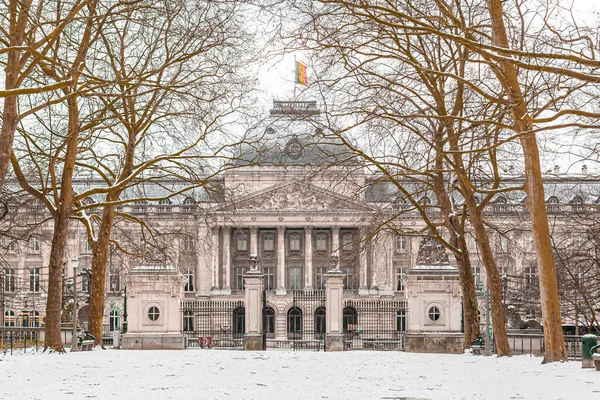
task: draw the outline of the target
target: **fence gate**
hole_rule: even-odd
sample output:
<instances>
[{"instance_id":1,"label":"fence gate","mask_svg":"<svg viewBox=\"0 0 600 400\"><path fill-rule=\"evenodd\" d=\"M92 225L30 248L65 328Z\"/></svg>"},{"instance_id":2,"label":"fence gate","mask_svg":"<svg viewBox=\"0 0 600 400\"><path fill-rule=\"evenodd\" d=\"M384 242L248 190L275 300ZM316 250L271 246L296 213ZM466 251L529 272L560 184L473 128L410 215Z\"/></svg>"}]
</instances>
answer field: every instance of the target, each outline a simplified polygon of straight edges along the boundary
<instances>
[{"instance_id":1,"label":"fence gate","mask_svg":"<svg viewBox=\"0 0 600 400\"><path fill-rule=\"evenodd\" d=\"M407 315L407 306L404 300L348 300L344 302L343 319L345 350L363 349L392 350L404 350Z\"/></svg>"},{"instance_id":2,"label":"fence gate","mask_svg":"<svg viewBox=\"0 0 600 400\"><path fill-rule=\"evenodd\" d=\"M287 314L287 332L288 338L292 343L293 350L325 351L325 330L326 318L325 295L324 290L312 290L310 291L298 291L293 293L293 304Z\"/></svg>"},{"instance_id":3,"label":"fence gate","mask_svg":"<svg viewBox=\"0 0 600 400\"><path fill-rule=\"evenodd\" d=\"M243 338L245 330L245 310L244 301L224 300L217 301L209 300L185 300L181 302L182 328L182 332L185 338L185 348L226 348L243 349Z\"/></svg>"}]
</instances>

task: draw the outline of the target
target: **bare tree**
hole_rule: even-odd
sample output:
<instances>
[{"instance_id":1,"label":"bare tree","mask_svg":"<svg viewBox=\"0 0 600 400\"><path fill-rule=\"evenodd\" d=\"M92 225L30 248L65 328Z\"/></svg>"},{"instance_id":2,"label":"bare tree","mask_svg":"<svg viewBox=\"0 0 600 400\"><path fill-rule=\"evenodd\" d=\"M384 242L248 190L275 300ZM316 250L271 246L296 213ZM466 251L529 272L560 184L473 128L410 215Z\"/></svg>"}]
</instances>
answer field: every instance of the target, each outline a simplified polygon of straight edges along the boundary
<instances>
[{"instance_id":1,"label":"bare tree","mask_svg":"<svg viewBox=\"0 0 600 400\"><path fill-rule=\"evenodd\" d=\"M9 164L15 132L22 117L19 107L19 98L25 95L53 92L74 85L69 76L64 79L40 84L36 77L41 63L53 64L62 61L52 56L53 51L66 31L86 17L86 9L91 2L87 0L68 2L58 1L50 2L40 1L35 3L31 1L8 0L0 8L2 16L0 47L0 55L7 57L0 62L5 67L4 90L0 90L0 95L3 99L2 127L0 133L0 190L3 187ZM33 110L45 107L46 103L42 101L32 106Z\"/></svg>"}]
</instances>

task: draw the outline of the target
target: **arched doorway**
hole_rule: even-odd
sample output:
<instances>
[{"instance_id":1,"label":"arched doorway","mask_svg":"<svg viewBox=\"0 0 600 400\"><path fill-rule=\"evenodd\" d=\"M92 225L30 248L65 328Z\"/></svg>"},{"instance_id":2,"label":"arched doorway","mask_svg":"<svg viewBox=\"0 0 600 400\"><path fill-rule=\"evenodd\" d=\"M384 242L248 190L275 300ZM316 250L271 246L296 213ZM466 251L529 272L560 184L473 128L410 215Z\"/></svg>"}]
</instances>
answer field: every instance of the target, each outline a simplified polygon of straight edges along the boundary
<instances>
[{"instance_id":1,"label":"arched doorway","mask_svg":"<svg viewBox=\"0 0 600 400\"><path fill-rule=\"evenodd\" d=\"M233 310L233 338L243 338L245 331L245 307L238 307Z\"/></svg>"},{"instance_id":2,"label":"arched doorway","mask_svg":"<svg viewBox=\"0 0 600 400\"><path fill-rule=\"evenodd\" d=\"M292 339L295 338L301 337L302 333L302 313L301 309L297 307L293 307L288 311L287 316L287 328L288 338Z\"/></svg>"},{"instance_id":3,"label":"arched doorway","mask_svg":"<svg viewBox=\"0 0 600 400\"><path fill-rule=\"evenodd\" d=\"M268 338L274 338L275 336L275 312L273 308L269 307L267 307L265 313L266 324L265 328L265 332Z\"/></svg>"},{"instance_id":4,"label":"arched doorway","mask_svg":"<svg viewBox=\"0 0 600 400\"><path fill-rule=\"evenodd\" d=\"M314 322L315 330L315 338L322 340L324 339L326 331L326 311L324 307L319 307L315 312L315 318Z\"/></svg>"},{"instance_id":5,"label":"arched doorway","mask_svg":"<svg viewBox=\"0 0 600 400\"><path fill-rule=\"evenodd\" d=\"M352 332L357 330L358 321L357 310L353 307L345 307L343 311L343 329L345 333Z\"/></svg>"}]
</instances>

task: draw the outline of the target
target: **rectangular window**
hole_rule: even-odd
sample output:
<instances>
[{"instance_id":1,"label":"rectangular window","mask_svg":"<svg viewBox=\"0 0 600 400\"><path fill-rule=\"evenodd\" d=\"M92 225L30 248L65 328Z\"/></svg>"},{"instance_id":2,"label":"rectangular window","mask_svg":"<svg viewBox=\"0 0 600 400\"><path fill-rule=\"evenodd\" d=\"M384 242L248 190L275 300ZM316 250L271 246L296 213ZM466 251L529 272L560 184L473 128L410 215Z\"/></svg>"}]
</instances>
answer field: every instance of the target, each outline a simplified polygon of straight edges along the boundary
<instances>
[{"instance_id":1,"label":"rectangular window","mask_svg":"<svg viewBox=\"0 0 600 400\"><path fill-rule=\"evenodd\" d=\"M87 238L88 237L84 237L82 242L83 244L82 249L84 253L88 253L92 252L92 247Z\"/></svg>"},{"instance_id":2,"label":"rectangular window","mask_svg":"<svg viewBox=\"0 0 600 400\"><path fill-rule=\"evenodd\" d=\"M236 270L236 285L235 289L238 290L243 290L245 289L243 276L246 271L247 267L237 267Z\"/></svg>"},{"instance_id":3,"label":"rectangular window","mask_svg":"<svg viewBox=\"0 0 600 400\"><path fill-rule=\"evenodd\" d=\"M273 252L274 250L274 234L269 232L270 233L265 233L263 236L263 251L268 252Z\"/></svg>"},{"instance_id":4,"label":"rectangular window","mask_svg":"<svg viewBox=\"0 0 600 400\"><path fill-rule=\"evenodd\" d=\"M398 236L396 239L396 250L399 251L406 251L407 249L407 240L406 236Z\"/></svg>"},{"instance_id":5,"label":"rectangular window","mask_svg":"<svg viewBox=\"0 0 600 400\"><path fill-rule=\"evenodd\" d=\"M316 270L316 279L315 283L316 285L316 289L324 289L325 287L325 280L324 275L326 272L326 268L324 267L317 267Z\"/></svg>"},{"instance_id":6,"label":"rectangular window","mask_svg":"<svg viewBox=\"0 0 600 400\"><path fill-rule=\"evenodd\" d=\"M29 268L29 291L32 292L39 292L40 290L40 269L39 267Z\"/></svg>"},{"instance_id":7,"label":"rectangular window","mask_svg":"<svg viewBox=\"0 0 600 400\"><path fill-rule=\"evenodd\" d=\"M109 288L111 292L119 292L120 290L120 270L117 268L112 268L110 269L109 282Z\"/></svg>"},{"instance_id":8,"label":"rectangular window","mask_svg":"<svg viewBox=\"0 0 600 400\"><path fill-rule=\"evenodd\" d=\"M352 251L353 249L354 240L354 236L352 232L346 232L342 234L342 250L345 251Z\"/></svg>"},{"instance_id":9,"label":"rectangular window","mask_svg":"<svg viewBox=\"0 0 600 400\"><path fill-rule=\"evenodd\" d=\"M185 235L183 239L183 251L190 252L190 251L194 251L195 248L194 239L191 235Z\"/></svg>"},{"instance_id":10,"label":"rectangular window","mask_svg":"<svg viewBox=\"0 0 600 400\"><path fill-rule=\"evenodd\" d=\"M195 269L189 268L185 270L185 275L184 273L185 279L185 285L184 290L187 292L193 292L194 290L194 270Z\"/></svg>"},{"instance_id":11,"label":"rectangular window","mask_svg":"<svg viewBox=\"0 0 600 400\"><path fill-rule=\"evenodd\" d=\"M287 287L291 290L300 290L301 288L301 268L299 267L290 267L288 271L289 271L289 287Z\"/></svg>"},{"instance_id":12,"label":"rectangular window","mask_svg":"<svg viewBox=\"0 0 600 400\"><path fill-rule=\"evenodd\" d=\"M530 252L532 252L534 249L534 244L531 232L529 232L525 234L525 251Z\"/></svg>"},{"instance_id":13,"label":"rectangular window","mask_svg":"<svg viewBox=\"0 0 600 400\"><path fill-rule=\"evenodd\" d=\"M530 289L531 289L535 288L538 282L537 276L537 272L535 267L526 267L525 270L525 288Z\"/></svg>"},{"instance_id":14,"label":"rectangular window","mask_svg":"<svg viewBox=\"0 0 600 400\"><path fill-rule=\"evenodd\" d=\"M31 242L30 245L30 249L35 252L40 251L40 243L38 238L37 237L33 237Z\"/></svg>"},{"instance_id":15,"label":"rectangular window","mask_svg":"<svg viewBox=\"0 0 600 400\"><path fill-rule=\"evenodd\" d=\"M316 245L315 247L316 251L327 251L327 241L328 237L327 233L323 232L320 232L316 234Z\"/></svg>"},{"instance_id":16,"label":"rectangular window","mask_svg":"<svg viewBox=\"0 0 600 400\"><path fill-rule=\"evenodd\" d=\"M482 283L481 274L481 267L472 267L472 272L475 282L476 285L480 285Z\"/></svg>"},{"instance_id":17,"label":"rectangular window","mask_svg":"<svg viewBox=\"0 0 600 400\"><path fill-rule=\"evenodd\" d=\"M90 287L89 286L89 276L87 268L82 268L81 281L81 288L82 292L89 292Z\"/></svg>"},{"instance_id":18,"label":"rectangular window","mask_svg":"<svg viewBox=\"0 0 600 400\"><path fill-rule=\"evenodd\" d=\"M345 274L344 279L344 289L347 289L352 290L356 289L356 285L354 272L354 268L353 266L349 266L349 267L342 268Z\"/></svg>"},{"instance_id":19,"label":"rectangular window","mask_svg":"<svg viewBox=\"0 0 600 400\"><path fill-rule=\"evenodd\" d=\"M299 252L301 247L301 235L298 233L291 233L289 236L289 250L293 252Z\"/></svg>"},{"instance_id":20,"label":"rectangular window","mask_svg":"<svg viewBox=\"0 0 600 400\"><path fill-rule=\"evenodd\" d=\"M242 232L238 232L237 235L237 250L240 252L244 252L248 251L248 237L246 233Z\"/></svg>"},{"instance_id":21,"label":"rectangular window","mask_svg":"<svg viewBox=\"0 0 600 400\"><path fill-rule=\"evenodd\" d=\"M275 288L274 285L274 267L265 267L263 270L264 276L264 280L265 290L272 290Z\"/></svg>"},{"instance_id":22,"label":"rectangular window","mask_svg":"<svg viewBox=\"0 0 600 400\"><path fill-rule=\"evenodd\" d=\"M4 275L4 291L7 292L13 292L15 289L15 277L14 270L12 269L6 269Z\"/></svg>"},{"instance_id":23,"label":"rectangular window","mask_svg":"<svg viewBox=\"0 0 600 400\"><path fill-rule=\"evenodd\" d=\"M396 291L400 292L404 291L404 284L405 268L401 267L397 267L399 268L396 268L396 281L397 279Z\"/></svg>"}]
</instances>

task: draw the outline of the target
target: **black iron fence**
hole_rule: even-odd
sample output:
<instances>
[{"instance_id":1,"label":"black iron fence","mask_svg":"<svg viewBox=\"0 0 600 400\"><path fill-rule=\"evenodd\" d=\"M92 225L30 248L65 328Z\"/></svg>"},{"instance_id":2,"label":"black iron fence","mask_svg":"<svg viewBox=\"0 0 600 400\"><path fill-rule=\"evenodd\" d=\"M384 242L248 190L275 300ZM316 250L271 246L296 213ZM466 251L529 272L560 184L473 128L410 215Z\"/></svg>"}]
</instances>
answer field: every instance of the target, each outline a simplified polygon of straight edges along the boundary
<instances>
[{"instance_id":1,"label":"black iron fence","mask_svg":"<svg viewBox=\"0 0 600 400\"><path fill-rule=\"evenodd\" d=\"M0 327L0 351L6 352L10 351L11 355L16 350L22 350L26 353L29 349L36 352L43 344L40 339L44 329L39 327Z\"/></svg>"},{"instance_id":2,"label":"black iron fence","mask_svg":"<svg viewBox=\"0 0 600 400\"><path fill-rule=\"evenodd\" d=\"M408 308L405 300L348 300L344 302L343 321L345 348L347 350L365 349L370 350L404 350Z\"/></svg>"},{"instance_id":3,"label":"black iron fence","mask_svg":"<svg viewBox=\"0 0 600 400\"><path fill-rule=\"evenodd\" d=\"M544 350L544 338L543 334L509 334L508 336L509 344L514 355L519 355L526 354L530 355L543 356ZM581 336L569 335L565 335L564 338L569 360L581 360L582 355L581 342Z\"/></svg>"},{"instance_id":4,"label":"black iron fence","mask_svg":"<svg viewBox=\"0 0 600 400\"><path fill-rule=\"evenodd\" d=\"M245 330L245 311L244 302L240 300L184 300L181 304L182 332L185 336L185 348L220 348L239 349L243 348L243 338Z\"/></svg>"},{"instance_id":5,"label":"black iron fence","mask_svg":"<svg viewBox=\"0 0 600 400\"><path fill-rule=\"evenodd\" d=\"M324 290L312 290L308 291L297 291L293 293L293 302L292 306L287 313L287 338L290 340L292 349L296 351L308 350L311 351L325 351L326 317L325 294Z\"/></svg>"}]
</instances>

